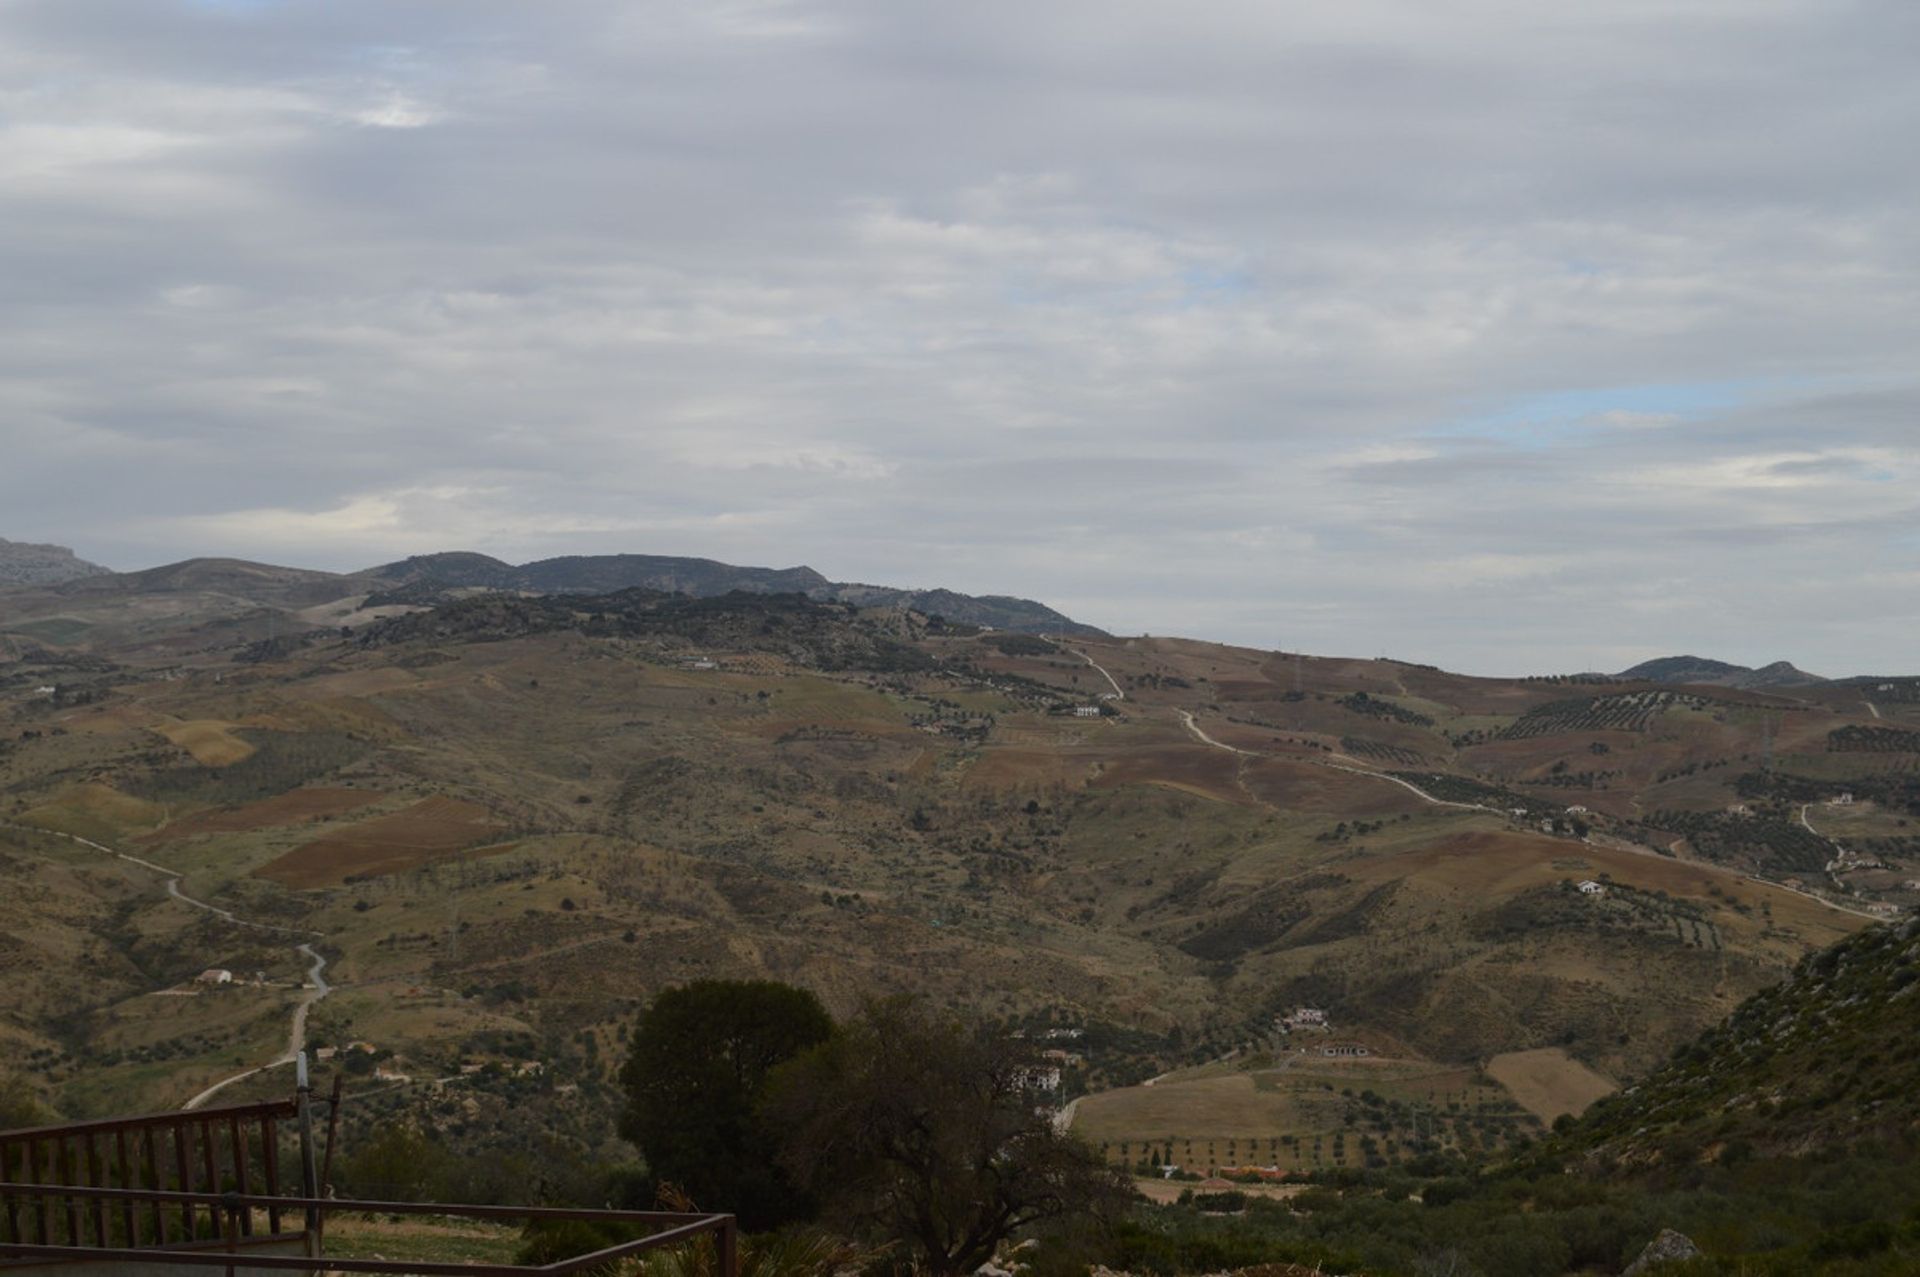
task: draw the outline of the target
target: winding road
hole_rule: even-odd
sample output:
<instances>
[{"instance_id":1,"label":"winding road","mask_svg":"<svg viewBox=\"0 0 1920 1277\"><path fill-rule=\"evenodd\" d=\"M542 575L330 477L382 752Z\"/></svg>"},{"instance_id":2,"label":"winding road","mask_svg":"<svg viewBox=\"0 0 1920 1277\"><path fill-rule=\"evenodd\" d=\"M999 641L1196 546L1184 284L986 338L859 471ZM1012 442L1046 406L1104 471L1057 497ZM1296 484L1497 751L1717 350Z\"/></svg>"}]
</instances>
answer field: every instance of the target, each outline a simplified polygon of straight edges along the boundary
<instances>
[{"instance_id":1,"label":"winding road","mask_svg":"<svg viewBox=\"0 0 1920 1277\"><path fill-rule=\"evenodd\" d=\"M1510 814L1485 805L1440 799L1404 779L1371 769L1316 759L1302 759L1310 764L1368 777L1398 785L1433 805L1486 812L1504 817ZM1244 757L1272 757L1258 751L1243 749L1223 742L1205 732L1198 724L1191 711L1177 710L1189 732L1204 744Z\"/></svg>"},{"instance_id":2,"label":"winding road","mask_svg":"<svg viewBox=\"0 0 1920 1277\"><path fill-rule=\"evenodd\" d=\"M305 1045L307 1023L311 1007L333 991L324 974L327 962L309 940L302 940L293 947L307 962L306 982L291 1014L287 1050L272 1061L222 1079L189 1099L182 1107L186 1110L198 1108L226 1087L264 1071L292 1063ZM245 919L225 909L189 895L180 888L184 873L81 836L39 827L0 821L0 828L60 838L164 876L166 895L184 905L213 915L232 925L285 936L324 938L320 932Z\"/></svg>"},{"instance_id":3,"label":"winding road","mask_svg":"<svg viewBox=\"0 0 1920 1277\"><path fill-rule=\"evenodd\" d=\"M1816 893L1701 861L1690 860L1685 863L1701 870L1791 893L1842 913L1878 921L1885 920L1883 915L1839 903ZM1432 805L1480 811L1504 817L1511 814L1488 806L1441 799L1400 778L1364 768L1326 761L1308 759L1311 764L1370 777L1402 786ZM1176 710L1189 732L1202 743L1244 757L1272 757L1256 751L1235 747L1209 735L1199 725L1190 711ZM1659 854L1651 849L1644 850L1631 846L1596 843L1590 836L1580 840L1586 844L1653 856ZM1832 839L1818 833L1807 820L1807 807L1802 807L1801 820L1809 831L1831 843Z\"/></svg>"},{"instance_id":4,"label":"winding road","mask_svg":"<svg viewBox=\"0 0 1920 1277\"><path fill-rule=\"evenodd\" d=\"M1062 648L1080 657L1089 665L1103 676L1113 689L1115 701L1122 701L1126 699L1124 691L1109 671L1097 662L1086 652L1066 647L1062 644Z\"/></svg>"}]
</instances>

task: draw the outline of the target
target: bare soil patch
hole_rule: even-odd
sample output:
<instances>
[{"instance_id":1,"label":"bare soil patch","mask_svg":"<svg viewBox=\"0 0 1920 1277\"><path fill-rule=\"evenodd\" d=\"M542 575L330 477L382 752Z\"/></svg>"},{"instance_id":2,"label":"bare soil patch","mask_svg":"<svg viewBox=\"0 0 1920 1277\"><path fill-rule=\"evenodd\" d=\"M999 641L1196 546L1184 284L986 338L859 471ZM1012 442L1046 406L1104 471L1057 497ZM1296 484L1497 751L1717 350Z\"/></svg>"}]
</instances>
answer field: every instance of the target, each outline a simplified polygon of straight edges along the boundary
<instances>
[{"instance_id":1,"label":"bare soil patch","mask_svg":"<svg viewBox=\"0 0 1920 1277\"><path fill-rule=\"evenodd\" d=\"M487 841L499 828L486 808L461 800L439 797L426 799L402 811L349 826L296 849L257 870L255 874L297 889L339 884L350 876L374 876L404 871Z\"/></svg>"},{"instance_id":2,"label":"bare soil patch","mask_svg":"<svg viewBox=\"0 0 1920 1277\"><path fill-rule=\"evenodd\" d=\"M1100 789L1145 784L1175 789L1218 801L1246 806L1254 801L1237 783L1239 760L1236 756L1206 745L1195 744L1140 749L1110 759L1095 783Z\"/></svg>"}]
</instances>

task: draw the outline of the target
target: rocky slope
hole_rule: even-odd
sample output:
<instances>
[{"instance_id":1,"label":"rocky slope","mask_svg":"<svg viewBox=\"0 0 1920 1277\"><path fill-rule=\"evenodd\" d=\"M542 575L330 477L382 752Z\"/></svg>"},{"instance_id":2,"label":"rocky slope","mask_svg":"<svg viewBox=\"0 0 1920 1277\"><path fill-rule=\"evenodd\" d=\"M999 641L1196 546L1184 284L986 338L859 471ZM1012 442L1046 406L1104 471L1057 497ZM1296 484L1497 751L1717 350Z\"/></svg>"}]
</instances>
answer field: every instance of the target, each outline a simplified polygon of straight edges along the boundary
<instances>
[{"instance_id":1,"label":"rocky slope","mask_svg":"<svg viewBox=\"0 0 1920 1277\"><path fill-rule=\"evenodd\" d=\"M23 585L53 585L80 579L111 574L111 570L77 557L71 549L58 545L15 542L0 538L0 588Z\"/></svg>"},{"instance_id":2,"label":"rocky slope","mask_svg":"<svg viewBox=\"0 0 1920 1277\"><path fill-rule=\"evenodd\" d=\"M1723 1161L1750 1155L1806 1155L1868 1139L1911 1140L1920 1123L1920 946L1920 915L1897 923L1873 927L1804 959L1785 983L1747 998L1729 1018L1690 1043L1642 1082L1596 1105L1576 1128L1573 1142L1595 1159L1629 1166Z\"/></svg>"}]
</instances>

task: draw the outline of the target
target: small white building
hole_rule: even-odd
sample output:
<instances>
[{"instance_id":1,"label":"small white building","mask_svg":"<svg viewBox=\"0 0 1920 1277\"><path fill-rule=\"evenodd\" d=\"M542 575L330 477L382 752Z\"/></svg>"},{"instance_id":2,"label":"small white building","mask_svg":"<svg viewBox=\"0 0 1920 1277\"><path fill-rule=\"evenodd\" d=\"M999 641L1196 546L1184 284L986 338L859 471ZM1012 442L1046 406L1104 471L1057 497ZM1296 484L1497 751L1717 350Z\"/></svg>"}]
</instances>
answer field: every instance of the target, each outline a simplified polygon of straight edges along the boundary
<instances>
[{"instance_id":1,"label":"small white building","mask_svg":"<svg viewBox=\"0 0 1920 1277\"><path fill-rule=\"evenodd\" d=\"M1074 707L1074 716L1078 718L1098 718L1101 714L1101 708L1096 705L1083 705Z\"/></svg>"},{"instance_id":2,"label":"small white building","mask_svg":"<svg viewBox=\"0 0 1920 1277\"><path fill-rule=\"evenodd\" d=\"M1061 1072L1060 1068L1043 1067L1026 1069L1023 1073L1022 1080L1027 1086L1044 1091L1059 1091L1061 1083Z\"/></svg>"},{"instance_id":3,"label":"small white building","mask_svg":"<svg viewBox=\"0 0 1920 1277\"><path fill-rule=\"evenodd\" d=\"M201 972L195 979L195 983L209 986L228 985L233 983L233 974L229 969L211 968Z\"/></svg>"},{"instance_id":4,"label":"small white building","mask_svg":"<svg viewBox=\"0 0 1920 1277\"><path fill-rule=\"evenodd\" d=\"M1847 806L1854 804L1854 797L1852 793L1844 791L1829 799L1829 805L1838 806Z\"/></svg>"},{"instance_id":5,"label":"small white building","mask_svg":"<svg viewBox=\"0 0 1920 1277\"><path fill-rule=\"evenodd\" d=\"M1604 885L1594 880L1583 880L1577 884L1577 888L1581 893L1591 895L1598 895L1606 893Z\"/></svg>"},{"instance_id":6,"label":"small white building","mask_svg":"<svg viewBox=\"0 0 1920 1277\"><path fill-rule=\"evenodd\" d=\"M1589 810L1585 805L1574 805L1566 808L1567 814L1586 814Z\"/></svg>"}]
</instances>

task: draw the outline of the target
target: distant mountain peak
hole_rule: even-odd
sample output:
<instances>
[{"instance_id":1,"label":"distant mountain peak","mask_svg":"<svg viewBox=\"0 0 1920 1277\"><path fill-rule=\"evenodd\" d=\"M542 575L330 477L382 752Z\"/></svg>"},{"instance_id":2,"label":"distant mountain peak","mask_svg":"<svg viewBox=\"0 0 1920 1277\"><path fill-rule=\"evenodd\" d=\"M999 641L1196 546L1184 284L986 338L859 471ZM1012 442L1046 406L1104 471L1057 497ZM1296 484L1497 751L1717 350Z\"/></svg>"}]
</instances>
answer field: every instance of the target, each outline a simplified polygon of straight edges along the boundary
<instances>
[{"instance_id":1,"label":"distant mountain peak","mask_svg":"<svg viewBox=\"0 0 1920 1277\"><path fill-rule=\"evenodd\" d=\"M1757 669L1718 660L1688 655L1681 655L1644 661L1618 674L1617 678L1674 684L1720 686L1746 690L1785 686L1802 686L1828 681L1820 676L1804 672L1783 659Z\"/></svg>"},{"instance_id":2,"label":"distant mountain peak","mask_svg":"<svg viewBox=\"0 0 1920 1277\"><path fill-rule=\"evenodd\" d=\"M0 587L15 585L52 585L95 576L110 575L112 570L78 558L70 548L58 545L18 542L0 538Z\"/></svg>"}]
</instances>

